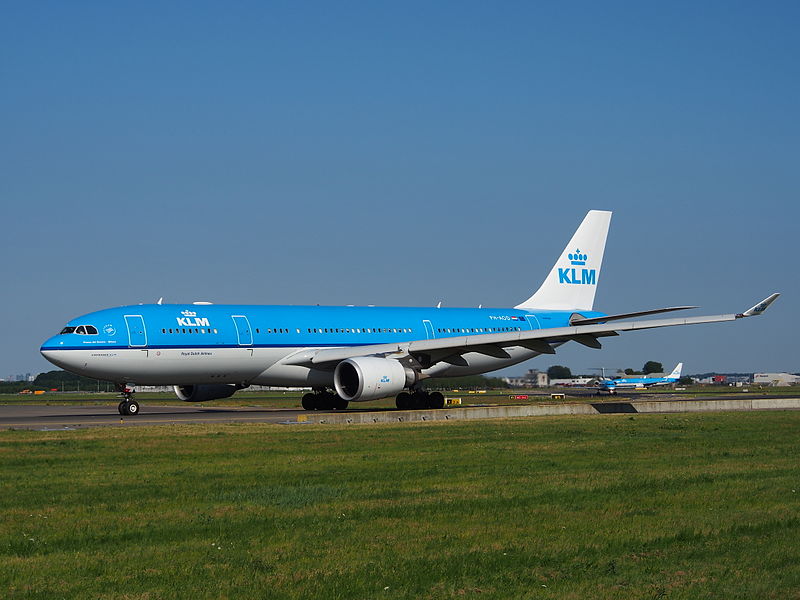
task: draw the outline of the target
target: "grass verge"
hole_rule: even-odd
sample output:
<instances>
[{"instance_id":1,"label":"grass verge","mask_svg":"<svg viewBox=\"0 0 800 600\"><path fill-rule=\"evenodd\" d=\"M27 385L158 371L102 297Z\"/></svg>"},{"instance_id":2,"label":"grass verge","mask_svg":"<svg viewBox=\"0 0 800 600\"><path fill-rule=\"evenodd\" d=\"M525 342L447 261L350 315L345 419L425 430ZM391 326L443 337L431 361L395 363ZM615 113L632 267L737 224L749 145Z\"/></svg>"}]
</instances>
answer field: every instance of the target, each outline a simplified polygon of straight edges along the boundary
<instances>
[{"instance_id":1,"label":"grass verge","mask_svg":"<svg viewBox=\"0 0 800 600\"><path fill-rule=\"evenodd\" d=\"M695 598L800 598L800 468L798 464L800 412L546 418L435 424L342 427L243 425L105 429L60 432L0 431L0 589L4 598Z\"/></svg>"}]
</instances>

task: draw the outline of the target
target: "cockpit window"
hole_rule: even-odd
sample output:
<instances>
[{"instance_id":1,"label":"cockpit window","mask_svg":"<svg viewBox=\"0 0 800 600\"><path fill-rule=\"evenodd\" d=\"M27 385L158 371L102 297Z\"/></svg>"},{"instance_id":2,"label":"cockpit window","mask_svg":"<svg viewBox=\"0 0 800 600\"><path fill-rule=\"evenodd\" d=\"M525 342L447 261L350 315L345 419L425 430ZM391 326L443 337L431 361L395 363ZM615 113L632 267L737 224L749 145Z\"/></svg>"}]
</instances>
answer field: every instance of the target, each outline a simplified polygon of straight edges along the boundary
<instances>
[{"instance_id":1,"label":"cockpit window","mask_svg":"<svg viewBox=\"0 0 800 600\"><path fill-rule=\"evenodd\" d=\"M98 333L97 329L91 325L81 325L74 329L74 333L80 335L97 335ZM69 328L64 328L67 329Z\"/></svg>"},{"instance_id":2,"label":"cockpit window","mask_svg":"<svg viewBox=\"0 0 800 600\"><path fill-rule=\"evenodd\" d=\"M74 333L76 328L70 326L66 326L61 330L60 334L69 334Z\"/></svg>"}]
</instances>

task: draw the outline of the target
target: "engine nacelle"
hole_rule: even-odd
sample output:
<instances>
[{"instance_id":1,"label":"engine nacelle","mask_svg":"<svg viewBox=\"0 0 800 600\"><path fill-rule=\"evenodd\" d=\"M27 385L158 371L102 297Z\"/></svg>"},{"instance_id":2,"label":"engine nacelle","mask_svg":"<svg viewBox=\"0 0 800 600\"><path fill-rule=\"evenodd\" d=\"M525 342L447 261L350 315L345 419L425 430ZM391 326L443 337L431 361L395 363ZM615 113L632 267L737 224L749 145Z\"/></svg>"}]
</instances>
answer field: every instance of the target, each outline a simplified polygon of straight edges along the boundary
<instances>
[{"instance_id":1,"label":"engine nacelle","mask_svg":"<svg viewBox=\"0 0 800 600\"><path fill-rule=\"evenodd\" d=\"M230 397L241 387L235 385L219 384L211 384L209 385L194 385L174 386L174 391L180 400L188 402L200 402Z\"/></svg>"},{"instance_id":2,"label":"engine nacelle","mask_svg":"<svg viewBox=\"0 0 800 600\"><path fill-rule=\"evenodd\" d=\"M334 384L338 395L346 401L367 401L394 395L400 392L408 386L416 382L417 376L414 370L404 367L398 360L375 357L357 357L344 360L337 365L334 374Z\"/></svg>"}]
</instances>

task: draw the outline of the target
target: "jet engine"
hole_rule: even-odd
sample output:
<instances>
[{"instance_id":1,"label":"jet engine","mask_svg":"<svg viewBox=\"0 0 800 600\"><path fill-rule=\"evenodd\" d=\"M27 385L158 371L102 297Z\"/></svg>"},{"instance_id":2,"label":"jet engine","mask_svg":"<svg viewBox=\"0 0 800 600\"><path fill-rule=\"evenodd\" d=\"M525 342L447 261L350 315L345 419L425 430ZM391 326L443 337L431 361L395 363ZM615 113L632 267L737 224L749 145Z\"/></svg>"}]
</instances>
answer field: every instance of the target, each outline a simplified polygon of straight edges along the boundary
<instances>
[{"instance_id":1,"label":"jet engine","mask_svg":"<svg viewBox=\"0 0 800 600\"><path fill-rule=\"evenodd\" d=\"M408 386L416 382L417 374L411 369L404 367L398 360L375 357L357 357L344 360L337 365L334 374L334 383L338 396L347 401L367 401L395 395Z\"/></svg>"},{"instance_id":2,"label":"jet engine","mask_svg":"<svg viewBox=\"0 0 800 600\"><path fill-rule=\"evenodd\" d=\"M219 384L211 384L209 385L192 385L174 386L174 391L180 400L188 402L200 402L230 397L241 387L235 385Z\"/></svg>"}]
</instances>

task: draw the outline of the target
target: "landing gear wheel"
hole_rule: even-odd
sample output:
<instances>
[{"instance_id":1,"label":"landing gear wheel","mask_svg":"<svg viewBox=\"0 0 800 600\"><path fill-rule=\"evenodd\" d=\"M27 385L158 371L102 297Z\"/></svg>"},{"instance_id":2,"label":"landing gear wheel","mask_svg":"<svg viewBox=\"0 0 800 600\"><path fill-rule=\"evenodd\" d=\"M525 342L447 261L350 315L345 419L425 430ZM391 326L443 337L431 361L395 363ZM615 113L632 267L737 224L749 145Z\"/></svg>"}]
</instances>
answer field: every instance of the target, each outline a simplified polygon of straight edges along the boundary
<instances>
[{"instance_id":1,"label":"landing gear wheel","mask_svg":"<svg viewBox=\"0 0 800 600\"><path fill-rule=\"evenodd\" d=\"M396 405L398 409L405 410L412 408L413 404L412 395L406 392L402 392L396 396Z\"/></svg>"},{"instance_id":2,"label":"landing gear wheel","mask_svg":"<svg viewBox=\"0 0 800 600\"><path fill-rule=\"evenodd\" d=\"M118 383L114 386L120 393L123 399L118 405L118 410L121 415L127 415L132 416L139 413L139 404L133 399L134 395L134 390L129 388L123 383Z\"/></svg>"},{"instance_id":3,"label":"landing gear wheel","mask_svg":"<svg viewBox=\"0 0 800 600\"><path fill-rule=\"evenodd\" d=\"M336 398L334 395L328 392L322 392L318 397L318 410L334 410L336 402L335 403Z\"/></svg>"},{"instance_id":4,"label":"landing gear wheel","mask_svg":"<svg viewBox=\"0 0 800 600\"><path fill-rule=\"evenodd\" d=\"M344 410L348 408L349 402L343 399L340 396L336 395L333 398L333 405L334 409L339 410Z\"/></svg>"},{"instance_id":5,"label":"landing gear wheel","mask_svg":"<svg viewBox=\"0 0 800 600\"><path fill-rule=\"evenodd\" d=\"M428 406L433 409L440 409L444 408L445 402L444 396L439 392L432 392L428 397Z\"/></svg>"},{"instance_id":6,"label":"landing gear wheel","mask_svg":"<svg viewBox=\"0 0 800 600\"><path fill-rule=\"evenodd\" d=\"M302 398L301 404L304 410L311 411L317 409L317 395L312 393L306 393Z\"/></svg>"},{"instance_id":7,"label":"landing gear wheel","mask_svg":"<svg viewBox=\"0 0 800 600\"><path fill-rule=\"evenodd\" d=\"M429 397L427 393L421 390L418 390L411 395L412 402L414 409L424 409L429 408Z\"/></svg>"}]
</instances>

